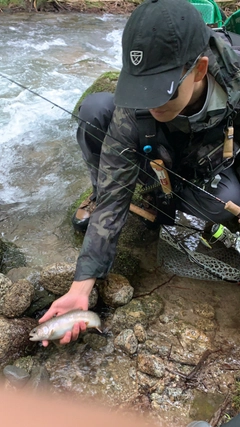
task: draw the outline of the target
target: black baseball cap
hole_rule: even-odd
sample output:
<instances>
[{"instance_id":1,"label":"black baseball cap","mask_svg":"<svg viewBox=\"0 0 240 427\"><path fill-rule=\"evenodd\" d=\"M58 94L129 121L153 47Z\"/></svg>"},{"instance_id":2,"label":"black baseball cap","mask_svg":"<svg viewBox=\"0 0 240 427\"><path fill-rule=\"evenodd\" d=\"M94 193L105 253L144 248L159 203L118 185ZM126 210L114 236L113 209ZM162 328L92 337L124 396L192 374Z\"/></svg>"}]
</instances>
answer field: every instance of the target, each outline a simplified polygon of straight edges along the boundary
<instances>
[{"instance_id":1,"label":"black baseball cap","mask_svg":"<svg viewBox=\"0 0 240 427\"><path fill-rule=\"evenodd\" d=\"M123 64L118 81L115 94L115 105L123 107L144 109L155 108L168 102L175 91L182 75L184 66L189 62L194 60L204 51L208 44L211 32L205 23L199 11L187 0L146 0L134 10L127 22L122 37L122 60Z\"/></svg>"}]
</instances>

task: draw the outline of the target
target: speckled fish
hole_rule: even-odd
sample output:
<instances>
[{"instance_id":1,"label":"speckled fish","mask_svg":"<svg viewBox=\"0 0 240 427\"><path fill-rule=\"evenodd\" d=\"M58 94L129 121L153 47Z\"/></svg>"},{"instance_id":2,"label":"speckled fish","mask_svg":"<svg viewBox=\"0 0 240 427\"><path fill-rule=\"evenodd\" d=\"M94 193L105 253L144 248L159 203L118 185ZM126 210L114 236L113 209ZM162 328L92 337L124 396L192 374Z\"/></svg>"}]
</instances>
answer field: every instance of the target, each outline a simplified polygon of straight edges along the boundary
<instances>
[{"instance_id":1,"label":"speckled fish","mask_svg":"<svg viewBox=\"0 0 240 427\"><path fill-rule=\"evenodd\" d=\"M101 332L101 322L99 316L95 313L91 311L85 311L76 309L62 315L56 316L49 320L45 322L40 324L36 327L30 331L29 338L32 341L53 340L57 340L62 338L67 331L71 330L75 323L82 321L86 322L85 323L87 328L94 328Z\"/></svg>"}]
</instances>

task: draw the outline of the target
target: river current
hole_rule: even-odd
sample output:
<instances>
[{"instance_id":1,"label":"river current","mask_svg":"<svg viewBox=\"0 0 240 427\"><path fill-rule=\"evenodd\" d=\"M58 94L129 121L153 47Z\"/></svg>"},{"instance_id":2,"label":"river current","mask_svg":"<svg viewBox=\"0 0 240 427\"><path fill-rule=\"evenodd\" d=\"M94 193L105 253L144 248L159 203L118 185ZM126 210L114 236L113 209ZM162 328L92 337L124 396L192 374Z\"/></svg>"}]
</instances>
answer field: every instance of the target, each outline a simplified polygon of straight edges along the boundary
<instances>
[{"instance_id":1,"label":"river current","mask_svg":"<svg viewBox=\"0 0 240 427\"><path fill-rule=\"evenodd\" d=\"M78 248L72 247L62 224L69 207L91 183L76 140L77 123L65 112L3 77L8 77L71 112L83 92L104 72L121 69L121 36L127 18L123 16L104 15L100 16L76 14L39 14L0 15L0 35L1 39L0 60L0 101L1 110L0 121L0 226L2 238L15 243L24 252L29 266L39 266L58 261L75 261Z\"/></svg>"}]
</instances>

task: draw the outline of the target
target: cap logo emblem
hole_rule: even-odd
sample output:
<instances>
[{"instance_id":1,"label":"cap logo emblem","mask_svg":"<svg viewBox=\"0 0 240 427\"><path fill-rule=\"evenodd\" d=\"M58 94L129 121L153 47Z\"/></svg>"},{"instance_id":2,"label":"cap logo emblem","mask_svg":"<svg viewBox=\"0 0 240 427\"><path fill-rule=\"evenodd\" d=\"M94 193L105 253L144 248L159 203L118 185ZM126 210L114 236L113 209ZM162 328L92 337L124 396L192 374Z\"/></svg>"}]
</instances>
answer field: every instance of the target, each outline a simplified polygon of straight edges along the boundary
<instances>
[{"instance_id":1,"label":"cap logo emblem","mask_svg":"<svg viewBox=\"0 0 240 427\"><path fill-rule=\"evenodd\" d=\"M132 63L136 66L140 64L143 58L143 51L130 51L130 58Z\"/></svg>"},{"instance_id":2,"label":"cap logo emblem","mask_svg":"<svg viewBox=\"0 0 240 427\"><path fill-rule=\"evenodd\" d=\"M167 90L167 91L170 96L173 92L174 85L174 81L173 80L170 87L171 88Z\"/></svg>"}]
</instances>

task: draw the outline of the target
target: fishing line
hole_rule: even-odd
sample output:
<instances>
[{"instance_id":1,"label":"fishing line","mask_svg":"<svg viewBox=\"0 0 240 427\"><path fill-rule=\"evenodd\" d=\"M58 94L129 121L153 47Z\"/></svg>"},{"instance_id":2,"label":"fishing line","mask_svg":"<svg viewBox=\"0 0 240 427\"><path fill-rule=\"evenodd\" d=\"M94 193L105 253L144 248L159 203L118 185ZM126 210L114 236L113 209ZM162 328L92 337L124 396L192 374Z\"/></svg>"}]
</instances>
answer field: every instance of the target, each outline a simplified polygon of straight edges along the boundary
<instances>
[{"instance_id":1,"label":"fishing line","mask_svg":"<svg viewBox=\"0 0 240 427\"><path fill-rule=\"evenodd\" d=\"M38 97L58 108L75 118L79 121L79 117L75 114L45 97L41 95L37 92L14 80L9 77L4 75L0 72L0 76L5 79ZM195 188L203 192L219 202L225 205L227 204L224 201L220 199L188 180L182 177L165 166L163 166L164 169L185 182L191 185ZM147 156L135 150L127 149L119 152L110 145L110 144L105 143L111 150L119 155L123 156L127 161L136 166L134 162L126 157L123 153L128 150L136 153L145 159L150 160ZM84 123L101 132L106 136L108 136L117 142L119 142L119 140L91 123L82 119L81 119ZM155 209L160 212L167 216L174 221L174 218L170 216L163 211L159 208L149 202L148 200L142 199ZM139 166L138 167L140 171L141 171L159 185L158 179L153 176ZM195 207L185 200L172 190L172 194L188 205L195 210L198 211ZM89 131L85 129L88 134L92 136L102 144L101 140ZM205 218L208 221L212 222L211 218L208 217L205 213L201 212L201 213ZM88 164L92 167L94 165Z\"/></svg>"},{"instance_id":2,"label":"fishing line","mask_svg":"<svg viewBox=\"0 0 240 427\"><path fill-rule=\"evenodd\" d=\"M52 101L29 88L0 73L0 76L5 79L37 96L56 107L76 118L79 120L79 117L63 107L60 106ZM176 176L182 180L192 185L199 190L202 191L217 200L217 201L226 205L226 203L220 199L210 193L187 180L169 169L165 167L163 168ZM168 233L175 242L179 244L181 249L186 253L188 257L191 256L186 248L180 243L177 240L169 231L163 224L162 226ZM118 142L120 141L116 138L111 136L106 132L89 122L81 119L83 122L100 131L114 140ZM110 144L105 143L110 149L118 154L123 156L126 160L136 166L136 164L125 156L124 157L123 152L128 150L123 150L119 152L110 145ZM148 200L144 200L156 210L162 213L167 216L172 220L175 220L171 216L167 214L159 208L152 204ZM159 184L159 181L139 166L137 168L143 172L157 183ZM183 199L176 193L172 192L174 195L183 201L191 207L197 210L196 208L189 203ZM207 267L193 257L193 261L197 263L201 267L206 270L209 268ZM101 143L103 142L97 137L90 132L85 129L86 132L92 136ZM120 188L124 188L132 194L135 192L126 187L128 186L123 186ZM222 279L222 277L210 270L210 272L212 275ZM134 150L129 151L136 152L149 161L148 157ZM85 162L90 166L94 168L98 171L100 170L93 165L88 162ZM208 215L202 213L203 216L210 221L212 220L206 216ZM112 181L119 183L111 177ZM203 230L194 230L197 232L201 232ZM107 176L106 172L102 170L103 173Z\"/></svg>"}]
</instances>

